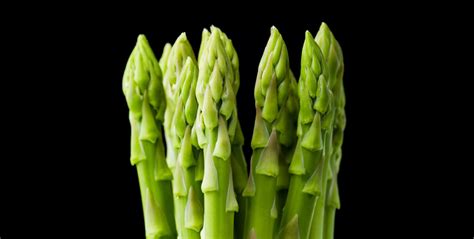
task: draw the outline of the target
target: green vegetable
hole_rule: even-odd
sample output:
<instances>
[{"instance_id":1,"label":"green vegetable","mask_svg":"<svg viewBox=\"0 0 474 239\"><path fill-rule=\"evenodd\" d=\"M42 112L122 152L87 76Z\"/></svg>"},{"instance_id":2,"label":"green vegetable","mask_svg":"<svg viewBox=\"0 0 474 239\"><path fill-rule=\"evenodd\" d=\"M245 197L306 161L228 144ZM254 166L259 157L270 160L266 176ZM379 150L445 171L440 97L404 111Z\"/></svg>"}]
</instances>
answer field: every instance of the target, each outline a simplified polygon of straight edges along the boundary
<instances>
[{"instance_id":1,"label":"green vegetable","mask_svg":"<svg viewBox=\"0 0 474 239\"><path fill-rule=\"evenodd\" d=\"M342 50L338 42L326 24L323 22L315 38L317 44L319 45L327 63L329 78L329 85L334 97L334 106L335 114L333 126L333 131L332 148L329 161L330 166L329 170L327 191L326 192L326 199L324 220L316 221L312 224L312 234L316 238L321 238L321 231L324 231L324 239L334 239L334 230L335 210L340 208L340 202L337 181L337 176L341 160L341 149L346 119L345 116L345 97L342 78L343 79L344 66Z\"/></svg>"},{"instance_id":2,"label":"green vegetable","mask_svg":"<svg viewBox=\"0 0 474 239\"><path fill-rule=\"evenodd\" d=\"M254 236L259 239L272 238L276 231L275 222L281 213L279 205L283 204L284 200L279 198L278 189L287 187L288 177L287 167L288 156L296 136L296 121L297 115L296 82L290 72L288 54L284 41L277 29L272 26L271 35L260 63L254 92L256 112L254 131L251 144L254 151L251 160L251 173L244 191L244 195L249 197L249 207L245 229L245 239ZM278 178L282 178L282 183L278 184Z\"/></svg>"},{"instance_id":3,"label":"green vegetable","mask_svg":"<svg viewBox=\"0 0 474 239\"><path fill-rule=\"evenodd\" d=\"M248 174L246 160L242 148L244 142L244 138L239 119L238 118L237 105L235 105L235 109L233 117L233 121L230 122L229 127L229 134L231 141L232 148L231 157L231 165L234 187L239 208L235 215L234 224L234 234L235 238L242 238L244 229L247 209L247 199L242 194L247 182ZM235 95L236 95L240 86L240 82L239 61L237 53L233 45L231 40L227 37L225 33L221 32L221 37L226 53L229 57L234 75L234 80L232 83L232 87Z\"/></svg>"},{"instance_id":4,"label":"green vegetable","mask_svg":"<svg viewBox=\"0 0 474 239\"><path fill-rule=\"evenodd\" d=\"M137 167L145 222L146 238L176 238L176 232L174 224L173 204L171 186L170 181L172 177L165 160L161 126L163 121L165 107L164 98L164 91L161 83L162 75L159 65L144 35L139 35L136 45L128 61L123 78L123 91L130 111L129 116L131 127L131 163Z\"/></svg>"},{"instance_id":5,"label":"green vegetable","mask_svg":"<svg viewBox=\"0 0 474 239\"><path fill-rule=\"evenodd\" d=\"M160 60L160 65L164 72L163 85L166 95L166 103L167 105L164 117L164 126L167 145L167 161L170 168L174 168L178 154L177 149L179 146L179 137L177 136L176 127L173 126L175 113L177 106L177 95L179 92L178 83L181 77L184 66L188 57L190 57L193 62L196 62L194 54L191 46L187 39L186 34L182 33L178 38L173 46L167 44L164 49L162 57ZM177 127L181 130L180 133L184 133L185 127Z\"/></svg>"},{"instance_id":6,"label":"green vegetable","mask_svg":"<svg viewBox=\"0 0 474 239\"><path fill-rule=\"evenodd\" d=\"M170 167L173 171L173 187L176 224L179 238L200 238L200 232L203 222L203 215L202 194L200 190L200 180L196 179L196 169L198 165L198 159L203 151L191 144L191 130L194 124L198 107L195 95L195 90L198 74L198 70L194 54L185 34L183 32L175 42L172 47L164 50L163 63L166 59L167 63L163 65L166 70L163 83L164 87L167 91L167 102L168 106L165 112L165 131L169 138L168 147L173 153L168 155L168 159L170 163Z\"/></svg>"},{"instance_id":7,"label":"green vegetable","mask_svg":"<svg viewBox=\"0 0 474 239\"><path fill-rule=\"evenodd\" d=\"M302 52L300 79L298 83L298 92L300 104L300 108L298 118L298 128L297 130L298 140L289 169L291 176L287 199L283 212L280 236L282 238L296 238L287 233L291 231L298 231L299 238L305 239L309 238L311 226L313 220L319 220L320 215L324 215L324 211L321 211L319 205L324 198L326 185L326 177L328 165L328 148L332 133L331 126L333 117L332 94L328 87L328 81L327 68L321 51L311 35L307 30Z\"/></svg>"},{"instance_id":8,"label":"green vegetable","mask_svg":"<svg viewBox=\"0 0 474 239\"><path fill-rule=\"evenodd\" d=\"M204 29L197 60L185 33L181 34L174 43L165 45L161 58L157 61L145 37L140 35L129 59L124 73L122 86L129 110L131 129L131 164L137 167L147 239L173 238L186 239L242 238L249 239L333 239L336 209L341 208L337 180L342 154L342 142L346 122L345 111L345 97L343 83L344 64L341 47L326 24L323 22L315 39L307 30L302 51L300 75L298 84L290 66L287 47L279 31L273 27L258 68L254 91L256 114L251 146L253 151L248 172L243 149L244 137L238 117L236 96L240 86L239 58L232 42L221 30L213 26L210 30ZM164 130L166 149L163 140L162 125Z\"/></svg>"},{"instance_id":9,"label":"green vegetable","mask_svg":"<svg viewBox=\"0 0 474 239\"><path fill-rule=\"evenodd\" d=\"M243 145L243 137L239 136L236 100L234 87L238 85L232 63L226 48L225 36L217 27L211 27L211 34L200 51L199 66L199 75L196 90L196 95L199 106L197 117L193 130L197 143L204 151L204 175L201 188L204 195L204 226L201 234L203 238L233 238L234 215L239 209L234 189L233 172L231 165L231 160L233 145Z\"/></svg>"}]
</instances>

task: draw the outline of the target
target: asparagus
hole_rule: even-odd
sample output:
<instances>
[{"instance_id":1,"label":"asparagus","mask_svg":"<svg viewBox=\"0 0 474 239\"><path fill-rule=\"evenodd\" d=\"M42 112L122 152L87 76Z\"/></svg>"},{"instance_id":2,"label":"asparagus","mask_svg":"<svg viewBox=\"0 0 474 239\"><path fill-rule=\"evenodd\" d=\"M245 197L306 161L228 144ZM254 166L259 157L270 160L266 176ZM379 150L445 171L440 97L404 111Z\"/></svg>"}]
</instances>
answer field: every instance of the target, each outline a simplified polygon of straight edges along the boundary
<instances>
[{"instance_id":1,"label":"asparagus","mask_svg":"<svg viewBox=\"0 0 474 239\"><path fill-rule=\"evenodd\" d=\"M165 46L164 53L160 60L162 67L164 70L163 86L166 94L166 100L167 106L164 117L164 126L167 145L167 162L170 168L175 168L177 153L176 151L179 146L179 140L176 134L175 129L172 124L177 105L176 96L178 89L177 83L180 79L184 65L186 61L187 57L191 57L192 61L196 62L194 54L191 46L187 40L186 34L182 33L176 41L173 47L169 47Z\"/></svg>"},{"instance_id":2,"label":"asparagus","mask_svg":"<svg viewBox=\"0 0 474 239\"><path fill-rule=\"evenodd\" d=\"M310 234L311 238L322 239L324 238L324 228L326 227L325 223L326 217L331 216L325 211L328 200L328 179L332 177L332 165L331 161L333 154L333 140L335 111L336 113L335 102L333 92L335 84L335 74L338 63L334 63L335 57L329 55L334 53L329 53L329 48L327 39L321 39L328 36L323 36L321 31L319 33L320 36L316 38L316 43L324 43L324 48L320 48L327 67L327 81L329 96L329 108L327 114L327 120L325 130L325 140L323 143L323 155L324 165L322 175L323 183L321 189L321 194L318 198L312 222ZM324 23L320 30L325 31L327 27Z\"/></svg>"},{"instance_id":3,"label":"asparagus","mask_svg":"<svg viewBox=\"0 0 474 239\"><path fill-rule=\"evenodd\" d=\"M327 196L325 208L324 223L324 239L330 239L334 238L335 209L340 207L340 202L337 181L337 176L339 169L341 158L343 135L346 120L344 106L345 108L345 97L342 78L344 70L343 55L340 45L327 25L323 21L315 39L317 44L319 45L327 63L329 79L329 85L334 95L334 105L335 115L333 129L333 134L332 149L330 157L330 164L328 180L328 186L326 192ZM313 223L312 233L314 232L320 235L321 231L321 224Z\"/></svg>"},{"instance_id":4,"label":"asparagus","mask_svg":"<svg viewBox=\"0 0 474 239\"><path fill-rule=\"evenodd\" d=\"M168 161L173 171L173 185L176 225L178 233L178 238L200 238L200 231L202 227L202 223L203 211L201 199L202 197L199 180L196 180L195 173L198 158L201 150L192 145L191 140L191 131L196 117L197 107L197 103L195 95L195 89L198 75L198 71L194 54L185 33L180 35L171 48L165 46L163 60L168 62L162 67L166 69L164 80L164 88L166 89L168 106L165 112L165 131L168 137L168 149L170 149L168 156Z\"/></svg>"},{"instance_id":5,"label":"asparagus","mask_svg":"<svg viewBox=\"0 0 474 239\"><path fill-rule=\"evenodd\" d=\"M131 127L131 164L136 166L139 180L146 234L146 238L271 238L332 239L334 235L335 212L340 206L337 178L342 156L341 149L346 120L344 87L342 82L344 67L341 47L326 24L322 23L316 38L306 31L302 53L300 79L298 84L290 69L286 45L277 29L272 26L270 37L259 65L254 91L256 115L251 146L253 150L249 176L242 148L244 139L237 112L236 95L240 86L239 59L232 42L220 29L212 26L210 32L204 28L197 61L185 34L181 34L173 45L166 43L161 59L157 61L145 37L140 35L127 63L122 85L129 109L129 116ZM165 132L167 156L163 143L162 124Z\"/></svg>"},{"instance_id":6,"label":"asparagus","mask_svg":"<svg viewBox=\"0 0 474 239\"><path fill-rule=\"evenodd\" d=\"M298 231L298 237L302 239L308 239L310 235L311 224L313 220L320 220L321 215L324 215L324 204L320 205L323 200L325 192L326 177L328 164L328 142L331 142L332 130L329 130L331 126L333 117L333 111L331 106L332 94L328 87L327 77L327 68L321 51L310 33L306 31L302 53L300 79L298 83L298 91L300 106L297 131L298 139L297 143L289 169L291 176L287 199L282 215L280 238L296 238L288 232Z\"/></svg>"},{"instance_id":7,"label":"asparagus","mask_svg":"<svg viewBox=\"0 0 474 239\"><path fill-rule=\"evenodd\" d=\"M171 51L172 45L170 43L166 43L163 49L163 52L161 57L159 61L159 64L161 68L162 73L165 74L167 70L168 59Z\"/></svg>"},{"instance_id":8,"label":"asparagus","mask_svg":"<svg viewBox=\"0 0 474 239\"><path fill-rule=\"evenodd\" d=\"M174 226L173 205L171 186L171 173L166 164L165 160L161 126L163 121L165 106L164 97L164 91L161 83L162 75L159 64L154 55L144 35L140 35L129 59L124 73L122 86L129 110L129 116L131 127L131 164L136 166L139 180L145 224L146 238L176 238L176 231Z\"/></svg>"},{"instance_id":9,"label":"asparagus","mask_svg":"<svg viewBox=\"0 0 474 239\"><path fill-rule=\"evenodd\" d=\"M278 207L279 201L277 191L277 186L285 188L288 176L282 178L278 186L278 177L285 173L288 152L296 137L296 126L297 104L294 92L296 81L290 74L288 54L284 40L276 28L272 26L271 35L260 63L254 92L256 112L256 116L251 146L253 150L251 161L251 172L244 192L244 196L249 196L249 208L245 228L245 238L255 237L260 239L273 238L275 230L275 223L278 216Z\"/></svg>"},{"instance_id":10,"label":"asparagus","mask_svg":"<svg viewBox=\"0 0 474 239\"><path fill-rule=\"evenodd\" d=\"M242 238L244 228L247 209L247 199L242 194L246 184L248 175L246 160L242 148L244 142L244 138L239 119L238 119L237 104L235 108L233 124L228 127L236 128L229 131L232 148L231 151L231 165L234 187L239 208L238 212L235 213L234 226L234 234L235 238ZM229 39L225 33L221 32L220 36L224 46L226 53L229 57L234 75L232 85L234 94L237 95L240 85L239 58L231 40Z\"/></svg>"},{"instance_id":11,"label":"asparagus","mask_svg":"<svg viewBox=\"0 0 474 239\"><path fill-rule=\"evenodd\" d=\"M204 175L201 187L204 197L204 225L200 235L204 238L233 238L234 213L238 211L238 205L234 189L233 177L231 168L232 142L239 140L243 141L243 137L238 135L238 120L234 86L236 86L235 75L230 57L227 53L222 31L215 27L211 27L211 33L208 40L200 51L201 55L199 59L199 74L196 91L199 108L195 124L193 128L193 133L199 146L204 149Z\"/></svg>"},{"instance_id":12,"label":"asparagus","mask_svg":"<svg viewBox=\"0 0 474 239\"><path fill-rule=\"evenodd\" d=\"M293 101L290 107L294 115L291 119L291 126L295 127L292 128L292 132L295 132L292 136L291 143L285 147L283 147L282 156L283 160L279 160L279 174L277 177L277 197L276 206L278 211L278 215L282 215L282 211L287 198L288 189L289 183L289 178L290 178L288 169L295 149L297 139L295 131L293 131L297 124L297 117L299 108L298 95L298 88L297 84L296 79L293 73L290 68L290 76L291 80L290 91L290 97ZM274 236L276 237L278 234L282 216L276 218L274 230Z\"/></svg>"},{"instance_id":13,"label":"asparagus","mask_svg":"<svg viewBox=\"0 0 474 239\"><path fill-rule=\"evenodd\" d=\"M202 32L201 42L199 51L198 56L198 62L201 62L201 60L204 50L205 52L206 45L208 42L210 35L210 33L205 27Z\"/></svg>"}]
</instances>

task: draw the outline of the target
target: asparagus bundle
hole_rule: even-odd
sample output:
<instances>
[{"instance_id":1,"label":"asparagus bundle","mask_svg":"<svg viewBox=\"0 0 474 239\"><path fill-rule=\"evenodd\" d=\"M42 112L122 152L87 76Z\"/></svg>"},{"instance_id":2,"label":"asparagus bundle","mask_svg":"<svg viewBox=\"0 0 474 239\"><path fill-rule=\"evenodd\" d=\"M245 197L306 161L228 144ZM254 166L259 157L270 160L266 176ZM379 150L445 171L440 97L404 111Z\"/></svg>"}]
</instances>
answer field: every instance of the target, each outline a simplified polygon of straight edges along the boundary
<instances>
[{"instance_id":1,"label":"asparagus bundle","mask_svg":"<svg viewBox=\"0 0 474 239\"><path fill-rule=\"evenodd\" d=\"M204 151L204 176L201 188L204 195L204 226L202 232L202 238L233 238L234 214L239 209L235 193L230 159L232 155L232 144L243 145L243 137L239 134L236 101L234 88L238 88L238 83L235 79L235 74L230 57L226 50L225 37L219 28L211 27L211 33L200 54L199 63L199 75L196 89L196 93L199 109L193 131L200 146Z\"/></svg>"},{"instance_id":2,"label":"asparagus bundle","mask_svg":"<svg viewBox=\"0 0 474 239\"><path fill-rule=\"evenodd\" d=\"M319 45L327 63L329 78L329 85L334 97L334 104L335 116L333 126L333 132L332 149L329 161L330 166L328 172L328 183L326 194L327 195L325 208L324 223L324 230L322 230L322 222L318 224L313 223L312 233L316 233L320 236L321 231L324 231L324 239L330 239L334 238L334 232L335 212L336 208L340 208L340 202L337 181L337 176L341 160L342 154L341 148L343 139L343 134L346 120L344 106L345 108L345 97L342 79L344 70L343 56L341 48L328 26L323 22L316 36L316 42Z\"/></svg>"},{"instance_id":3,"label":"asparagus bundle","mask_svg":"<svg viewBox=\"0 0 474 239\"><path fill-rule=\"evenodd\" d=\"M204 28L197 61L185 34L181 34L173 45L166 43L159 63L156 59L145 37L141 34L127 64L123 79L123 91L130 111L129 115L131 127L131 163L137 167L145 222L146 238L236 238L261 239L270 238L332 239L334 235L335 210L340 207L337 177L342 154L341 149L345 124L345 95L342 81L344 66L341 47L325 23L323 22L315 39L307 31L302 51L300 76L298 84L289 66L288 51L281 35L275 27L271 27L271 34L260 62L254 91L256 114L251 146L253 150L249 174L242 149L244 138L237 113L236 95L240 85L239 60L232 42L220 29L211 26L211 33ZM163 123L166 142L166 158L161 129Z\"/></svg>"},{"instance_id":4,"label":"asparagus bundle","mask_svg":"<svg viewBox=\"0 0 474 239\"><path fill-rule=\"evenodd\" d=\"M277 192L278 186L285 187L288 177L287 166L288 156L296 136L296 127L297 105L295 94L295 79L291 77L287 49L282 37L276 28L272 26L271 35L260 63L254 92L256 112L256 116L251 146L254 150L251 160L251 172L243 195L250 197L249 206L245 228L245 238L255 237L261 239L272 238L275 231L275 222L278 217L280 200ZM282 178L280 186L277 178Z\"/></svg>"},{"instance_id":5,"label":"asparagus bundle","mask_svg":"<svg viewBox=\"0 0 474 239\"><path fill-rule=\"evenodd\" d=\"M172 47L165 47L163 57L163 68L166 69L163 84L167 94L167 102L168 106L165 112L165 131L168 138L168 162L170 167L173 171L173 191L175 203L175 211L176 225L178 233L178 238L200 238L199 233L202 227L203 208L202 203L202 194L200 190L200 179L196 177L197 161L202 151L191 144L191 131L196 117L197 107L197 103L195 95L195 89L198 75L198 71L194 54L185 34L183 33L178 38Z\"/></svg>"},{"instance_id":6,"label":"asparagus bundle","mask_svg":"<svg viewBox=\"0 0 474 239\"><path fill-rule=\"evenodd\" d=\"M162 75L159 65L144 35L139 35L136 45L128 61L124 75L122 88L130 111L129 116L131 127L131 165L136 165L139 181L145 222L146 238L176 238L176 233L174 223L173 204L171 186L171 173L166 164L164 150L161 127L165 108L163 87L161 83Z\"/></svg>"}]
</instances>

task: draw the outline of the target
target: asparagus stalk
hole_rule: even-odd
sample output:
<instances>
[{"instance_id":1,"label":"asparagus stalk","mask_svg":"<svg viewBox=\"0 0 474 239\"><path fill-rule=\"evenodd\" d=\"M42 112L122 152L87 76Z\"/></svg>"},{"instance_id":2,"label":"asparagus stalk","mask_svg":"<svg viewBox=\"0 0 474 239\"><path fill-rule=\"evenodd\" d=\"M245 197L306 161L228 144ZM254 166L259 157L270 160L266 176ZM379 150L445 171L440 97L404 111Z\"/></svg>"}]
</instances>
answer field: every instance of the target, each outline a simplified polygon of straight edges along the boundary
<instances>
[{"instance_id":1,"label":"asparagus stalk","mask_svg":"<svg viewBox=\"0 0 474 239\"><path fill-rule=\"evenodd\" d=\"M173 120L177 105L177 99L176 95L178 90L177 82L180 80L183 68L186 61L187 57L191 57L194 62L196 62L192 48L188 41L185 33L182 33L178 38L172 47L165 46L164 53L160 60L164 73L163 84L166 95L166 100L167 106L164 117L164 126L167 145L167 161L170 168L174 168L176 163L176 158L178 155L177 149L179 146L179 141L173 125Z\"/></svg>"},{"instance_id":2,"label":"asparagus stalk","mask_svg":"<svg viewBox=\"0 0 474 239\"><path fill-rule=\"evenodd\" d=\"M343 77L344 67L342 49L327 25L323 21L315 39L317 44L319 45L327 63L329 79L329 85L334 95L334 105L335 115L333 127L333 132L332 151L330 157L330 171L328 179L327 196L325 208L324 223L324 239L334 239L335 210L340 208L340 202L337 181L337 175L339 171L342 150L341 149L343 138L343 134L346 120L344 106L345 108L345 97L343 85ZM312 233L314 232L319 234L321 231L321 224L313 223Z\"/></svg>"},{"instance_id":3,"label":"asparagus stalk","mask_svg":"<svg viewBox=\"0 0 474 239\"><path fill-rule=\"evenodd\" d=\"M162 75L159 64L154 55L144 35L139 35L137 43L128 61L123 78L123 90L129 109L129 116L131 127L131 164L136 166L139 180L145 223L146 238L176 238L176 233L174 225L173 204L171 186L171 173L166 164L161 128L165 109L164 94L163 88L161 83Z\"/></svg>"},{"instance_id":4,"label":"asparagus stalk","mask_svg":"<svg viewBox=\"0 0 474 239\"><path fill-rule=\"evenodd\" d=\"M248 175L246 160L242 148L244 141L243 133L238 118L237 105L235 105L234 122L228 126L233 128L229 131L229 135L232 147L231 152L231 165L234 187L235 192L239 209L235 214L234 223L234 234L235 238L242 238L243 234L247 209L247 199L242 194L246 184ZM240 85L239 58L231 40L227 36L225 33L221 32L221 37L226 53L229 57L234 75L232 85L235 96L237 95Z\"/></svg>"},{"instance_id":5,"label":"asparagus stalk","mask_svg":"<svg viewBox=\"0 0 474 239\"><path fill-rule=\"evenodd\" d=\"M222 38L222 32L217 27L211 27L211 33L201 52L199 63L199 74L196 91L199 109L193 131L199 145L204 151L204 175L201 188L204 194L204 224L201 236L208 239L215 238L233 238L234 213L238 211L238 204L236 198L231 167L232 143L231 135L236 140L238 121L234 86L235 82L235 75L230 58L226 51L225 44Z\"/></svg>"},{"instance_id":6,"label":"asparagus stalk","mask_svg":"<svg viewBox=\"0 0 474 239\"><path fill-rule=\"evenodd\" d=\"M254 92L256 112L256 116L252 144L253 153L251 161L251 174L248 180L244 195L249 197L249 207L245 229L245 238L255 237L261 239L272 239L275 231L275 222L278 215L278 204L282 202L278 199L277 186L285 187L285 179L280 180L281 184L277 185L278 179L285 169L286 158L296 137L296 121L297 103L291 88L296 84L290 73L288 54L286 46L281 35L276 28L272 26L271 35L260 63Z\"/></svg>"},{"instance_id":7,"label":"asparagus stalk","mask_svg":"<svg viewBox=\"0 0 474 239\"><path fill-rule=\"evenodd\" d=\"M298 83L298 90L300 105L300 109L298 117L298 125L297 132L298 140L289 169L291 176L287 199L282 215L280 238L296 238L288 232L298 231L298 238L305 239L309 239L312 220L319 220L320 215L324 215L324 211L321 211L317 204L318 199L324 198L328 160L327 142L331 142L330 126L333 116L331 104L332 94L328 87L328 78L326 65L321 51L311 35L307 30L302 52L300 79Z\"/></svg>"},{"instance_id":8,"label":"asparagus stalk","mask_svg":"<svg viewBox=\"0 0 474 239\"><path fill-rule=\"evenodd\" d=\"M199 180L196 180L196 170L197 160L201 151L191 143L191 130L196 119L197 105L195 94L195 89L197 81L198 73L195 57L190 44L184 32L180 35L171 48L167 51L165 46L165 54L163 61L167 61L165 67L164 88L166 89L168 106L165 112L165 131L168 137L168 148L172 152L168 154L168 161L173 171L173 189L175 205L175 211L176 225L178 233L178 238L200 238L200 231L202 227L203 208L202 207L202 195L199 189L200 185Z\"/></svg>"},{"instance_id":9,"label":"asparagus stalk","mask_svg":"<svg viewBox=\"0 0 474 239\"><path fill-rule=\"evenodd\" d=\"M289 92L289 101L291 98L292 102L288 102L288 107L291 111L292 115L291 120L291 125L287 128L292 127L291 130L293 132L291 142L283 148L282 155L281 157L285 160L279 160L279 174L277 177L277 195L278 193L276 204L278 211L278 215L282 215L282 211L284 206L286 202L289 184L290 175L288 170L290 165L291 160L294 152L297 140L296 133L295 129L297 124L297 117L299 109L298 94L298 88L297 84L296 79L293 73L290 68L290 79L291 77ZM277 237L279 232L281 221L282 216L276 217L276 220L274 230L274 236Z\"/></svg>"}]
</instances>

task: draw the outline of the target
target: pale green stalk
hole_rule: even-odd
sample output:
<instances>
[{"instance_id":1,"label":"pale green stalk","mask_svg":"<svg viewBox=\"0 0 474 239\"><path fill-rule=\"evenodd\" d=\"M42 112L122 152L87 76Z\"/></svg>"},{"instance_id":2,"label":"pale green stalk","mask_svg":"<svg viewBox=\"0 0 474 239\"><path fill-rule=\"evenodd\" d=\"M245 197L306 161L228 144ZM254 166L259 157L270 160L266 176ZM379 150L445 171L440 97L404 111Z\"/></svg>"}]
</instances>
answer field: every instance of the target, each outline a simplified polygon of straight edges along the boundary
<instances>
[{"instance_id":1,"label":"pale green stalk","mask_svg":"<svg viewBox=\"0 0 474 239\"><path fill-rule=\"evenodd\" d=\"M144 215L146 239L167 238L176 238L176 232L174 224L173 205L171 186L171 173L166 163L161 128L166 105L164 100L165 96L161 82L162 78L160 67L144 35L139 35L136 45L128 61L123 78L123 91L130 111L129 116L131 127L131 164L136 165L139 181Z\"/></svg>"},{"instance_id":2,"label":"pale green stalk","mask_svg":"<svg viewBox=\"0 0 474 239\"><path fill-rule=\"evenodd\" d=\"M319 210L317 203L319 199L324 198L328 163L328 146L327 142L331 142L331 137L332 133L331 126L333 119L333 111L331 106L332 98L332 93L328 86L328 78L326 65L321 51L315 42L311 34L307 30L302 52L300 79L298 83L298 91L300 106L297 132L298 140L289 169L291 176L287 200L283 212L283 216L281 222L281 230L279 234L280 238L297 238L306 239L310 238L310 231L313 218L317 218L319 214L325 215ZM298 232L297 235L289 232Z\"/></svg>"},{"instance_id":3,"label":"pale green stalk","mask_svg":"<svg viewBox=\"0 0 474 239\"><path fill-rule=\"evenodd\" d=\"M324 228L324 239L334 239L335 210L340 208L340 202L337 181L337 176L339 169L341 157L343 136L346 120L344 106L345 108L345 98L343 84L343 78L344 66L342 50L338 42L326 24L323 22L316 36L315 41L319 45L327 63L329 78L329 84L334 96L335 114L333 128L332 150L330 158L330 168L328 180L327 195L325 209L324 221L314 221L312 229L312 235L320 237L321 230Z\"/></svg>"},{"instance_id":4,"label":"pale green stalk","mask_svg":"<svg viewBox=\"0 0 474 239\"><path fill-rule=\"evenodd\" d=\"M239 209L235 193L231 166L232 142L238 141L238 120L234 86L235 82L235 73L233 69L231 59L226 51L225 43L222 38L222 32L217 28L211 26L211 33L201 52L199 63L199 74L196 91L199 109L193 131L193 136L204 151L204 176L201 187L204 194L204 225L201 234L202 238L210 239L219 238L234 238L234 214Z\"/></svg>"},{"instance_id":5,"label":"pale green stalk","mask_svg":"<svg viewBox=\"0 0 474 239\"><path fill-rule=\"evenodd\" d=\"M195 91L198 75L198 70L194 54L185 34L183 33L178 38L169 51L167 58L166 70L163 83L166 90L168 106L165 112L165 131L169 137L168 148L173 148L175 159L171 153L168 158L171 167L173 171L173 189L175 204L175 211L176 225L178 233L178 238L187 239L195 239L200 238L200 231L202 227L203 219L203 212L202 197L199 180L196 180L196 172L199 156L201 150L192 144L191 135L191 130L194 124L198 107L195 95Z\"/></svg>"},{"instance_id":6,"label":"pale green stalk","mask_svg":"<svg viewBox=\"0 0 474 239\"><path fill-rule=\"evenodd\" d=\"M234 234L235 238L242 238L243 234L247 209L247 199L242 194L246 184L248 176L246 160L242 148L244 142L244 138L240 123L237 110L234 113L235 120L233 121L236 123L230 126L236 128L229 131L232 146L231 159L231 165L234 187L239 208L239 210L235 213L234 224ZM231 62L232 68L234 75L234 79L232 83L234 94L237 95L240 85L239 58L231 40L227 36L225 33L221 32L221 39L224 45L225 50ZM237 102L235 102L235 109L237 109Z\"/></svg>"},{"instance_id":7,"label":"pale green stalk","mask_svg":"<svg viewBox=\"0 0 474 239\"><path fill-rule=\"evenodd\" d=\"M254 92L256 112L256 116L252 143L253 153L251 161L251 174L243 194L249 197L249 209L247 213L244 238L255 237L261 239L272 239L278 225L274 225L280 213L278 206L282 202L278 197L278 187L283 188L287 185L283 176L278 186L278 179L285 172L287 167L286 158L296 138L297 101L294 92L296 82L291 76L287 49L282 37L276 28L272 26L271 35L260 63Z\"/></svg>"}]
</instances>

